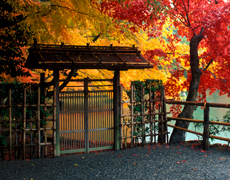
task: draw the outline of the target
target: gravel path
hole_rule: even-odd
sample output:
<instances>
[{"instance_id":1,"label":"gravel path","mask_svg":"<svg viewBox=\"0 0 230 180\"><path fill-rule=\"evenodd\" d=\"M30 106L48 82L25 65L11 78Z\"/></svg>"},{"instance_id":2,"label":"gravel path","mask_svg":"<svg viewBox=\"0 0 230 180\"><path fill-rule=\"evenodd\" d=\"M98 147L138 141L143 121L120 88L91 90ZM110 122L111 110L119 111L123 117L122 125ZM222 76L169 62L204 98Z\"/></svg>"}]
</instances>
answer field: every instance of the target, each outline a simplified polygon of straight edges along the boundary
<instances>
[{"instance_id":1,"label":"gravel path","mask_svg":"<svg viewBox=\"0 0 230 180\"><path fill-rule=\"evenodd\" d=\"M85 154L71 155L54 158L8 161L0 161L0 179L16 179L41 180L45 179L49 180L64 179L68 180L77 179L146 179L167 180L165 179L176 180L199 179L226 180L230 179L230 150L222 151L211 148L209 151L204 151L194 148L189 145L176 144L176 145L156 145L116 151L107 151L95 153Z\"/></svg>"}]
</instances>

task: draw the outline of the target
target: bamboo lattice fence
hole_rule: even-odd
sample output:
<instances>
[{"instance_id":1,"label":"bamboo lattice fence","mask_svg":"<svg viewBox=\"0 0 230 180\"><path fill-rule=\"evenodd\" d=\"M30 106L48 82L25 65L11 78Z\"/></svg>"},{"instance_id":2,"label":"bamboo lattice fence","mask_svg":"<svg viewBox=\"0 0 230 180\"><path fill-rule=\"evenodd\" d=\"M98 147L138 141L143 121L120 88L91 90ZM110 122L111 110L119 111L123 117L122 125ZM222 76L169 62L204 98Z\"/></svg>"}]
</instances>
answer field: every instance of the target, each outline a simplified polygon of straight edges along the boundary
<instances>
[{"instance_id":1,"label":"bamboo lattice fence","mask_svg":"<svg viewBox=\"0 0 230 180\"><path fill-rule=\"evenodd\" d=\"M167 122L165 97L164 90L153 90L150 83L146 88L142 83L139 87L139 91L132 83L131 87L130 98L127 100L123 100L123 94L124 89L121 87L121 134L121 148L127 148L128 144L130 144L130 147L136 146L140 143L144 145L147 143L168 143L168 137ZM140 92L137 98L136 92L138 91Z\"/></svg>"},{"instance_id":2,"label":"bamboo lattice fence","mask_svg":"<svg viewBox=\"0 0 230 180\"><path fill-rule=\"evenodd\" d=\"M0 102L0 156L1 160L26 159L35 158L33 157L40 158L46 156L55 156L56 124L56 106L55 108L56 101L54 93L53 103L45 103L44 99L41 95L41 89L39 86L36 91L27 88L21 89L13 89L9 88L8 90L0 89L0 95L1 93ZM32 101L32 96L36 97L37 101ZM8 97L4 96L4 94L8 94ZM22 98L16 98L20 96Z\"/></svg>"}]
</instances>

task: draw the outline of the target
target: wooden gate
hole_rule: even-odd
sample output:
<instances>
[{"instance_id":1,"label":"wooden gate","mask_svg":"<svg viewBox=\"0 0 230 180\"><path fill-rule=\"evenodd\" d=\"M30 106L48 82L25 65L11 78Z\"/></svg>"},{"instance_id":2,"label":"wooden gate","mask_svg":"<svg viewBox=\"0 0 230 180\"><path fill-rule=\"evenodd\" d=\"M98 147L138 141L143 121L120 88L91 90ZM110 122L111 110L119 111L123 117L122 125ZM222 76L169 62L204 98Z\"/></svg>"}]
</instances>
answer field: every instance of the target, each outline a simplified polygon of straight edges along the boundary
<instances>
[{"instance_id":1,"label":"wooden gate","mask_svg":"<svg viewBox=\"0 0 230 180\"><path fill-rule=\"evenodd\" d=\"M164 88L161 81L157 80L147 80L146 82L136 81L132 82L130 90L125 92L128 96L123 96L124 89L121 86L121 144L121 148L129 146L132 148L140 143L143 145L149 143L147 144L158 143L168 143L168 133L167 127L166 104L164 92ZM125 100L124 97L128 97Z\"/></svg>"},{"instance_id":2,"label":"wooden gate","mask_svg":"<svg viewBox=\"0 0 230 180\"><path fill-rule=\"evenodd\" d=\"M88 153L91 151L111 149L115 148L114 147L114 125L113 90L113 80L91 80L87 79L77 81L79 86L76 86L74 91L63 91L59 93L60 107L59 123L60 129L60 153L63 154L69 153L84 152ZM78 88L78 91L75 89Z\"/></svg>"}]
</instances>

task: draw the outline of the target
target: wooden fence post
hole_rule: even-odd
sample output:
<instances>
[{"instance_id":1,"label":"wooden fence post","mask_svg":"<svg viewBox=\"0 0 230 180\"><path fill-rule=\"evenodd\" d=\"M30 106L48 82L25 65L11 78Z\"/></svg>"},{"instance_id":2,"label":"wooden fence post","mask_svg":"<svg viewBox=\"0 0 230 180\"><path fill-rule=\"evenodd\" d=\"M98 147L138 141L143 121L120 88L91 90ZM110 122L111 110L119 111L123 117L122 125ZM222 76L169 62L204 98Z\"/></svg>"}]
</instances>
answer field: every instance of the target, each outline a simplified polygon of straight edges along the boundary
<instances>
[{"instance_id":1,"label":"wooden fence post","mask_svg":"<svg viewBox=\"0 0 230 180\"><path fill-rule=\"evenodd\" d=\"M131 85L131 97L130 101L131 105L131 148L133 148L134 138L133 139L134 129L133 121L134 119L134 110L133 112L134 104L134 85Z\"/></svg>"},{"instance_id":2,"label":"wooden fence post","mask_svg":"<svg viewBox=\"0 0 230 180\"><path fill-rule=\"evenodd\" d=\"M120 91L119 85L120 87L120 72L119 70L115 70L114 74L113 83L113 97L114 115L114 148L115 150L119 150L121 149L120 144L121 139L120 134L121 129L120 118L121 118L120 115L120 93L119 89Z\"/></svg>"},{"instance_id":3,"label":"wooden fence post","mask_svg":"<svg viewBox=\"0 0 230 180\"><path fill-rule=\"evenodd\" d=\"M145 127L144 112L144 89L143 84L141 84L140 91L140 100L141 108L140 106L141 113L140 111L141 115L140 113L141 117L142 131L142 146L144 146L145 142Z\"/></svg>"},{"instance_id":4,"label":"wooden fence post","mask_svg":"<svg viewBox=\"0 0 230 180\"><path fill-rule=\"evenodd\" d=\"M38 153L37 151L38 155L38 158L41 158L41 144L40 146L41 141L41 137L40 122L40 103L41 105L40 100L40 96L41 94L40 87L38 87L38 96L37 111L37 127L38 141L38 145L37 143L38 149Z\"/></svg>"},{"instance_id":5,"label":"wooden fence post","mask_svg":"<svg viewBox=\"0 0 230 180\"><path fill-rule=\"evenodd\" d=\"M23 132L22 139L23 137L22 141L23 151L22 159L25 160L26 158L26 145L25 147L26 141L26 88L24 88L23 95Z\"/></svg>"},{"instance_id":6,"label":"wooden fence post","mask_svg":"<svg viewBox=\"0 0 230 180\"><path fill-rule=\"evenodd\" d=\"M55 113L56 117L55 119L56 125L56 143L55 141L56 147L56 154L54 155L59 156L60 156L60 136L59 131L60 133L59 118L59 110L60 112L59 107L59 70L54 70L54 82L55 98L54 96L56 103L55 105L56 109L56 115Z\"/></svg>"},{"instance_id":7,"label":"wooden fence post","mask_svg":"<svg viewBox=\"0 0 230 180\"><path fill-rule=\"evenodd\" d=\"M205 103L204 106L204 124L203 139L203 150L207 150L209 147L209 105Z\"/></svg>"},{"instance_id":8,"label":"wooden fence post","mask_svg":"<svg viewBox=\"0 0 230 180\"><path fill-rule=\"evenodd\" d=\"M90 79L86 78L84 80L84 114L85 112L84 117L85 133L85 152L88 153L89 153L89 136L88 121L88 86L89 80Z\"/></svg>"},{"instance_id":9,"label":"wooden fence post","mask_svg":"<svg viewBox=\"0 0 230 180\"><path fill-rule=\"evenodd\" d=\"M11 91L11 87L9 90L9 160L12 160L12 104L11 100L12 102Z\"/></svg>"}]
</instances>

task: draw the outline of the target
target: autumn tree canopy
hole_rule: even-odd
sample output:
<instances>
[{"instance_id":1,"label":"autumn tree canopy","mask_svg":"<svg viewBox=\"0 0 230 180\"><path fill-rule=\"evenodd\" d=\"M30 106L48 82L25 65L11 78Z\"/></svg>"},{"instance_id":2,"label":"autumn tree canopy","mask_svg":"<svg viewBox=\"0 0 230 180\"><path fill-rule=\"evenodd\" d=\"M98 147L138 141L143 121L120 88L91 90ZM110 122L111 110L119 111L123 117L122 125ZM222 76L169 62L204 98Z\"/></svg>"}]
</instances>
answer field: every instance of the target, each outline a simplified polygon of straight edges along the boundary
<instances>
[{"instance_id":1,"label":"autumn tree canopy","mask_svg":"<svg viewBox=\"0 0 230 180\"><path fill-rule=\"evenodd\" d=\"M179 98L179 92L185 88L188 92L187 101L194 101L198 100L205 101L207 89L211 93L220 90L219 95L226 94L230 95L230 78L229 74L230 68L229 66L230 62L230 31L229 27L230 21L230 5L229 1L217 0L198 0L194 1L178 0L163 0L159 1L149 0L134 0L130 1L124 0L122 1L115 0L102 2L102 11L108 15L133 26L130 28L134 33L138 27L148 32L150 38L157 38L162 40L167 40L167 49L152 49L148 51L148 56L152 57L152 62L156 57L158 60L158 67L161 63L172 62L177 64L177 68L171 69L171 75L165 83L166 91L166 95L176 98ZM189 51L177 54L175 50L178 43L185 39L188 41L190 46ZM171 142L185 141L185 132L175 129L171 137ZM185 106L179 117L192 118L194 106ZM169 29L175 29L174 33L166 36L161 35L163 26L166 21L170 21ZM188 128L189 123L180 121L176 121L176 125L181 127ZM175 54L175 59L168 58L168 54ZM183 77L187 78L181 83ZM173 68L169 63L168 68ZM164 57L163 61L160 57Z\"/></svg>"}]
</instances>

